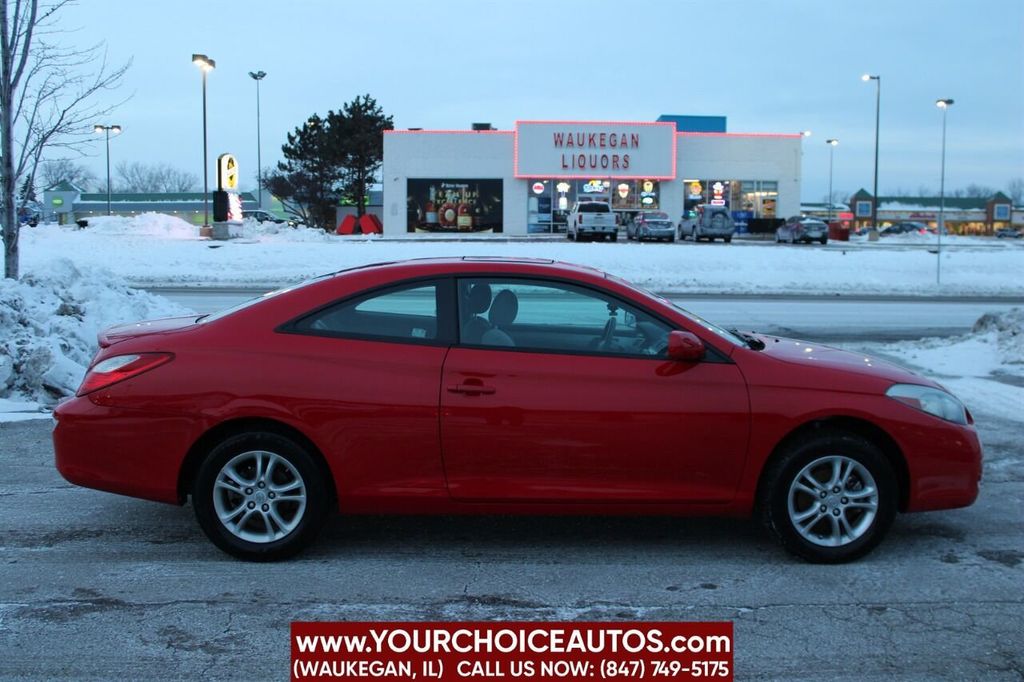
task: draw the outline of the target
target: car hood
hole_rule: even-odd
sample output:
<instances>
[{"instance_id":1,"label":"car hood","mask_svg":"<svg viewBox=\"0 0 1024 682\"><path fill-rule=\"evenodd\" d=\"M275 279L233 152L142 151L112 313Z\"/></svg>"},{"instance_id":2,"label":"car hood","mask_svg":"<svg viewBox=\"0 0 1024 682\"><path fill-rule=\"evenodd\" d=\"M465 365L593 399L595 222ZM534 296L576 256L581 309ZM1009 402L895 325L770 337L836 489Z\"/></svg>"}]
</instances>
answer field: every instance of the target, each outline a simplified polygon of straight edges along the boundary
<instances>
[{"instance_id":1,"label":"car hood","mask_svg":"<svg viewBox=\"0 0 1024 682\"><path fill-rule=\"evenodd\" d=\"M835 371L843 371L874 378L884 382L921 384L942 388L938 384L894 363L861 353L857 353L819 344L794 339L761 334L754 335L766 344L760 353L775 360L791 364L809 370L813 368Z\"/></svg>"},{"instance_id":2,"label":"car hood","mask_svg":"<svg viewBox=\"0 0 1024 682\"><path fill-rule=\"evenodd\" d=\"M118 325L106 329L98 334L99 347L104 348L124 340L137 337L180 330L194 325L197 319L197 315L165 318Z\"/></svg>"}]
</instances>

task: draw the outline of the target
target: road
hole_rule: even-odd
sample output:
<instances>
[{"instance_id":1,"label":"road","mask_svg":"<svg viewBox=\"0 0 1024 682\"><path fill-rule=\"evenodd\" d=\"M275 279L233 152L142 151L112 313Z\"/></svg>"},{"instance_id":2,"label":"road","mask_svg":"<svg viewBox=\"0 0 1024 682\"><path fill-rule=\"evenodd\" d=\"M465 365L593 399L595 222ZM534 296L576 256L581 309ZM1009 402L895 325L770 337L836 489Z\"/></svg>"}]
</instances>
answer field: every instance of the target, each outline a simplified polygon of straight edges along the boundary
<instances>
[{"instance_id":1,"label":"road","mask_svg":"<svg viewBox=\"0 0 1024 682\"><path fill-rule=\"evenodd\" d=\"M1021 627L1024 544L1024 465L1017 424L980 414L976 415L986 450L985 484L979 502L967 509L899 517L884 545L857 564L816 567L788 557L748 521L622 518L335 518L312 550L291 562L267 565L237 562L215 550L196 527L190 507L165 506L74 487L61 480L53 468L48 421L0 424L0 565L0 679L286 679L289 621L346 619L733 620L737 679L876 680L907 679L1020 680L1024 669L1024 631Z\"/></svg>"},{"instance_id":2,"label":"road","mask_svg":"<svg viewBox=\"0 0 1024 682\"><path fill-rule=\"evenodd\" d=\"M959 334L968 331L982 313L1024 305L1024 301L1011 301L1004 299L935 299L856 297L773 297L711 295L701 296L670 295L671 299L683 307L717 324L797 337L821 342L856 341L892 341ZM239 303L264 292L260 290L170 288L151 290L200 313L213 312Z\"/></svg>"}]
</instances>

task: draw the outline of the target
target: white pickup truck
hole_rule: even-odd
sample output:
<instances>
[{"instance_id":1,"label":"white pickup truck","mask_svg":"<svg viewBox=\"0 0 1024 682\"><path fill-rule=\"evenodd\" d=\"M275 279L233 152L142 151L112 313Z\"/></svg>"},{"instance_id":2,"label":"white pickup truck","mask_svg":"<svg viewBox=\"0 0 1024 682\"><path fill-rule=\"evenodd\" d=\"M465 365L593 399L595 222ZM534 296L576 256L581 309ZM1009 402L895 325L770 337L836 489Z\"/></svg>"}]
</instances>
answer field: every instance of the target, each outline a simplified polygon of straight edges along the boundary
<instances>
[{"instance_id":1,"label":"white pickup truck","mask_svg":"<svg viewBox=\"0 0 1024 682\"><path fill-rule=\"evenodd\" d=\"M575 203L567 219L567 237L571 240L578 241L588 237L607 239L611 241L617 241L617 226L615 216L608 203L600 201L580 201Z\"/></svg>"}]
</instances>

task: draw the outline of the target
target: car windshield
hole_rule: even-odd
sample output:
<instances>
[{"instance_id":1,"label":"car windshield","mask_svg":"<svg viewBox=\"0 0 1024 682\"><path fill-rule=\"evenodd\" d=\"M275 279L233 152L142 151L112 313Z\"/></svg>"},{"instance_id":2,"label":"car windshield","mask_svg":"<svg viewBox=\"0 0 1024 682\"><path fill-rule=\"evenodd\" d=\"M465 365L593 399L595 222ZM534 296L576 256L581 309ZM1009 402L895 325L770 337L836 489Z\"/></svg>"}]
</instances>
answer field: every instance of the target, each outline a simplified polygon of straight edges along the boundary
<instances>
[{"instance_id":1,"label":"car windshield","mask_svg":"<svg viewBox=\"0 0 1024 682\"><path fill-rule=\"evenodd\" d=\"M680 306L671 300L637 285L610 274L606 274L606 278L629 287L652 299L670 306L691 321L726 341L736 346L747 347L747 343L737 335L704 319Z\"/></svg>"},{"instance_id":2,"label":"car windshield","mask_svg":"<svg viewBox=\"0 0 1024 682\"><path fill-rule=\"evenodd\" d=\"M644 214L644 219L650 221L666 221L669 219L667 214L663 212L649 212Z\"/></svg>"}]
</instances>

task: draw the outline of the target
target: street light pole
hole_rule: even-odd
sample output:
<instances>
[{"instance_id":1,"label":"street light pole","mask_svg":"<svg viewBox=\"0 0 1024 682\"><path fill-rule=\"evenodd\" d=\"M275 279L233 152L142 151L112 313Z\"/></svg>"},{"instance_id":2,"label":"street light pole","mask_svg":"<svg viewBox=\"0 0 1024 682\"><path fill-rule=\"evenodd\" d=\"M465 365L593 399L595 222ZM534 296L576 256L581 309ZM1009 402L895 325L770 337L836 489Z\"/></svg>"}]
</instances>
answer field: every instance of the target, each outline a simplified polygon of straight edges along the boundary
<instances>
[{"instance_id":1,"label":"street light pole","mask_svg":"<svg viewBox=\"0 0 1024 682\"><path fill-rule=\"evenodd\" d=\"M866 82L872 80L876 81L876 114L875 137L874 172L872 209L872 224L871 228L877 230L878 226L877 221L878 193L878 167L879 145L880 102L880 93L881 75L876 75L864 74L861 79Z\"/></svg>"},{"instance_id":2,"label":"street light pole","mask_svg":"<svg viewBox=\"0 0 1024 682\"><path fill-rule=\"evenodd\" d=\"M828 204L828 223L831 224L832 220L832 214L833 202L832 198L833 194L833 162L834 148L839 143L838 139L829 139L825 141L830 147L829 183Z\"/></svg>"},{"instance_id":3,"label":"street light pole","mask_svg":"<svg viewBox=\"0 0 1024 682\"><path fill-rule=\"evenodd\" d=\"M942 236L944 229L944 185L945 163L946 131L946 116L948 108L954 103L954 99L938 99L935 104L943 111L941 164L940 183L940 210L937 231L937 252L936 283L941 285L941 254Z\"/></svg>"},{"instance_id":4,"label":"street light pole","mask_svg":"<svg viewBox=\"0 0 1024 682\"><path fill-rule=\"evenodd\" d=\"M111 132L118 134L122 131L121 125L108 125L96 124L94 127L94 133L104 132L106 139L106 165L107 187L107 216L112 215L111 204L111 177L110 154L110 136Z\"/></svg>"},{"instance_id":5,"label":"street light pole","mask_svg":"<svg viewBox=\"0 0 1024 682\"><path fill-rule=\"evenodd\" d=\"M202 98L203 132L204 204L204 228L209 227L209 204L208 171L207 130L207 98L206 94L207 74L209 71L215 68L215 61L203 54L192 54L192 62L200 68L202 75Z\"/></svg>"},{"instance_id":6,"label":"street light pole","mask_svg":"<svg viewBox=\"0 0 1024 682\"><path fill-rule=\"evenodd\" d=\"M249 72L250 77L254 79L256 83L256 102L257 124L257 148L258 166L257 170L258 176L258 205L262 210L262 182L261 171L262 167L261 156L261 152L260 97L260 81L267 75L263 70L255 72Z\"/></svg>"}]
</instances>

